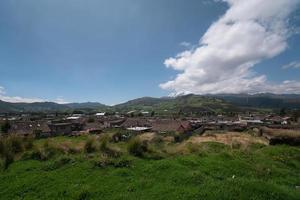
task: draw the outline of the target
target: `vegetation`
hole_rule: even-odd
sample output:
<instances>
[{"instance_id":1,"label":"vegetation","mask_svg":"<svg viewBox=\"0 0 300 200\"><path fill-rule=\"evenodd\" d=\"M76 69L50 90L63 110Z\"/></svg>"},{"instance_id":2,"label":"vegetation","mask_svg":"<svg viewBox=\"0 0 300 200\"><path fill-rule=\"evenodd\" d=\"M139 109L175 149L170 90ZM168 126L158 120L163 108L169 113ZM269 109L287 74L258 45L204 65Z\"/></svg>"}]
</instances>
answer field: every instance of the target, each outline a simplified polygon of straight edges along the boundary
<instances>
[{"instance_id":1,"label":"vegetation","mask_svg":"<svg viewBox=\"0 0 300 200\"><path fill-rule=\"evenodd\" d=\"M299 189L300 181L300 148L282 145L274 146L268 146L260 144L252 144L242 148L238 143L232 145L210 142L194 144L187 141L178 143L168 142L167 136L148 134L134 137L128 141L112 142L110 133L106 133L102 136L58 137L49 139L27 140L20 140L16 137L0 138L0 150L3 169L0 173L0 199L209 199L299 199L300 193ZM29 140L33 142L30 149L25 147ZM7 157L5 162L5 152L10 152ZM112 155L111 152L119 152ZM157 154L163 155L158 158Z\"/></svg>"},{"instance_id":2,"label":"vegetation","mask_svg":"<svg viewBox=\"0 0 300 200\"><path fill-rule=\"evenodd\" d=\"M1 123L0 129L0 133L8 133L8 132L11 127L10 123L7 121L5 121L2 125Z\"/></svg>"},{"instance_id":3,"label":"vegetation","mask_svg":"<svg viewBox=\"0 0 300 200\"><path fill-rule=\"evenodd\" d=\"M128 152L133 155L135 156L142 157L144 156L144 153L148 151L148 146L147 142L144 142L137 138L135 138L131 140L128 145Z\"/></svg>"},{"instance_id":4,"label":"vegetation","mask_svg":"<svg viewBox=\"0 0 300 200\"><path fill-rule=\"evenodd\" d=\"M3 162L3 168L6 169L8 168L11 163L13 163L14 160L16 156L17 156L25 150L25 149L28 150L32 148L32 140L28 139L24 139L15 135L8 135L10 136L0 138L0 157L2 158Z\"/></svg>"},{"instance_id":5,"label":"vegetation","mask_svg":"<svg viewBox=\"0 0 300 200\"><path fill-rule=\"evenodd\" d=\"M89 138L85 144L84 149L85 152L87 153L91 153L95 152L97 147L96 146L96 142L95 138L91 137L92 138Z\"/></svg>"}]
</instances>

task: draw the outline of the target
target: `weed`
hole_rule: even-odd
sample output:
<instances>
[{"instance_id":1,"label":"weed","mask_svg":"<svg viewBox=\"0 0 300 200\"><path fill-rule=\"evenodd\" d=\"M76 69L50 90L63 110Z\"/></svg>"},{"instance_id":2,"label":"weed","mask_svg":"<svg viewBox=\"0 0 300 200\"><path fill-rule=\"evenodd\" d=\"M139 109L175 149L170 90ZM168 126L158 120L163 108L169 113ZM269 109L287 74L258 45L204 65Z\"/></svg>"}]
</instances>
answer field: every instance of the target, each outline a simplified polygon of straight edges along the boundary
<instances>
[{"instance_id":1,"label":"weed","mask_svg":"<svg viewBox=\"0 0 300 200\"><path fill-rule=\"evenodd\" d=\"M92 137L90 138L86 141L84 148L84 151L87 153L92 153L96 151L97 150L96 147L96 142L95 138Z\"/></svg>"},{"instance_id":2,"label":"weed","mask_svg":"<svg viewBox=\"0 0 300 200\"><path fill-rule=\"evenodd\" d=\"M139 157L143 157L144 155L148 150L148 143L145 141L141 141L140 139L136 138L132 139L128 144L128 152L133 155Z\"/></svg>"}]
</instances>

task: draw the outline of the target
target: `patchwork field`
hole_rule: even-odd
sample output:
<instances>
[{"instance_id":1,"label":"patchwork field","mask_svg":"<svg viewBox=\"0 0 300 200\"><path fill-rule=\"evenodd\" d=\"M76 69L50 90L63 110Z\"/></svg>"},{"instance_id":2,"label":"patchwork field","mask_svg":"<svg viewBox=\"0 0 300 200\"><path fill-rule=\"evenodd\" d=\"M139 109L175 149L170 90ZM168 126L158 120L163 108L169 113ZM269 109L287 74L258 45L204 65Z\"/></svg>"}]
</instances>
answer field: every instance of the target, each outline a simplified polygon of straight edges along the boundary
<instances>
[{"instance_id":1,"label":"patchwork field","mask_svg":"<svg viewBox=\"0 0 300 200\"><path fill-rule=\"evenodd\" d=\"M229 199L296 199L300 199L300 148L283 145L273 146L268 146L263 139L258 138L245 134L230 133L224 134L209 134L202 136L194 136L180 143L174 143L171 136L165 137L152 133L148 133L138 136L127 141L117 142L111 141L112 133L107 133L100 136L58 137L47 139L34 140L31 148L24 149L15 155L14 162L0 172L0 199L111 199Z\"/></svg>"}]
</instances>

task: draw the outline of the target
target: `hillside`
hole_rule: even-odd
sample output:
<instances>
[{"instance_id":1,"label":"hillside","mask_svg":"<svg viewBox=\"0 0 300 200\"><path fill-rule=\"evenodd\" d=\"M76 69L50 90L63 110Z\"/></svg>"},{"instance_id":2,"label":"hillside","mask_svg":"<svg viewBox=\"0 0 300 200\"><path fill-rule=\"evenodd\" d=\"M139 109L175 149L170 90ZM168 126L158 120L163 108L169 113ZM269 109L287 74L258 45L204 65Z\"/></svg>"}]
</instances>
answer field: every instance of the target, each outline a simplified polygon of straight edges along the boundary
<instances>
[{"instance_id":1,"label":"hillside","mask_svg":"<svg viewBox=\"0 0 300 200\"><path fill-rule=\"evenodd\" d=\"M69 107L63 104L59 104L51 102L45 102L27 103L12 103L1 101L0 102L0 112L37 112L56 111L60 111L67 110Z\"/></svg>"},{"instance_id":2,"label":"hillside","mask_svg":"<svg viewBox=\"0 0 300 200\"><path fill-rule=\"evenodd\" d=\"M115 106L115 109L119 111L128 111L137 110L154 111L160 113L173 113L173 114L181 112L182 113L197 114L205 112L210 112L214 113L219 112L224 112L237 111L241 110L237 107L220 99L213 97L194 95L189 95L174 97L166 97L158 98L146 97L133 100Z\"/></svg>"},{"instance_id":3,"label":"hillside","mask_svg":"<svg viewBox=\"0 0 300 200\"><path fill-rule=\"evenodd\" d=\"M11 112L52 112L59 111L61 112L74 110L79 109L90 109L94 110L101 109L106 107L105 105L98 103L86 102L88 103L77 103L63 104L59 104L52 102L46 102L26 103L12 103L1 101L0 102L0 113Z\"/></svg>"},{"instance_id":4,"label":"hillside","mask_svg":"<svg viewBox=\"0 0 300 200\"><path fill-rule=\"evenodd\" d=\"M246 94L226 94L210 95L213 97L222 99L231 103L238 106L248 107L263 108L271 108L276 109L281 108L300 109L300 95L294 94L277 94L263 93L261 94L256 94L252 95Z\"/></svg>"},{"instance_id":5,"label":"hillside","mask_svg":"<svg viewBox=\"0 0 300 200\"><path fill-rule=\"evenodd\" d=\"M176 97L165 97L159 98L147 97L139 98L120 104L113 106L107 106L103 104L95 102L61 104L50 102L28 103L12 103L0 101L0 113L11 112L45 112L81 110L92 111L115 111L124 113L135 110L140 111L154 111L163 114L177 114L181 112L188 114L197 114L205 112L219 113L220 112L235 112L247 109L265 108L270 109L278 109L283 108L296 109L300 109L300 95L296 95L292 94L288 95L264 94L257 94L253 95L243 94L229 94L207 95L197 95L192 94Z\"/></svg>"}]
</instances>

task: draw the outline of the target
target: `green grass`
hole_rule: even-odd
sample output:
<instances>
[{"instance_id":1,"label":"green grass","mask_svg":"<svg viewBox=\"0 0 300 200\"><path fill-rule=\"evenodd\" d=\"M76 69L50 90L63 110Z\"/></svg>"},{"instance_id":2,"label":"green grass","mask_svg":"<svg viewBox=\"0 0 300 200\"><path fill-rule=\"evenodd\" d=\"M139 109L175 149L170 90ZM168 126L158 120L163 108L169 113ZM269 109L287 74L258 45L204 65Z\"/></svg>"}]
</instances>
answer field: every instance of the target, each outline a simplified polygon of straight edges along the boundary
<instances>
[{"instance_id":1,"label":"green grass","mask_svg":"<svg viewBox=\"0 0 300 200\"><path fill-rule=\"evenodd\" d=\"M285 199L300 199L300 190L295 187L300 185L300 147L270 146L263 147L255 144L247 150L234 150L224 145L213 143L207 143L191 154L167 156L163 159L139 158L124 154L118 158L102 158L99 152L87 155L83 153L72 155L59 155L47 161L27 160L20 160L15 162L5 171L0 171L0 199L91 199L200 199L225 199L270 199L274 200ZM55 139L62 142L68 140L81 141L85 138L72 139L60 137Z\"/></svg>"}]
</instances>

